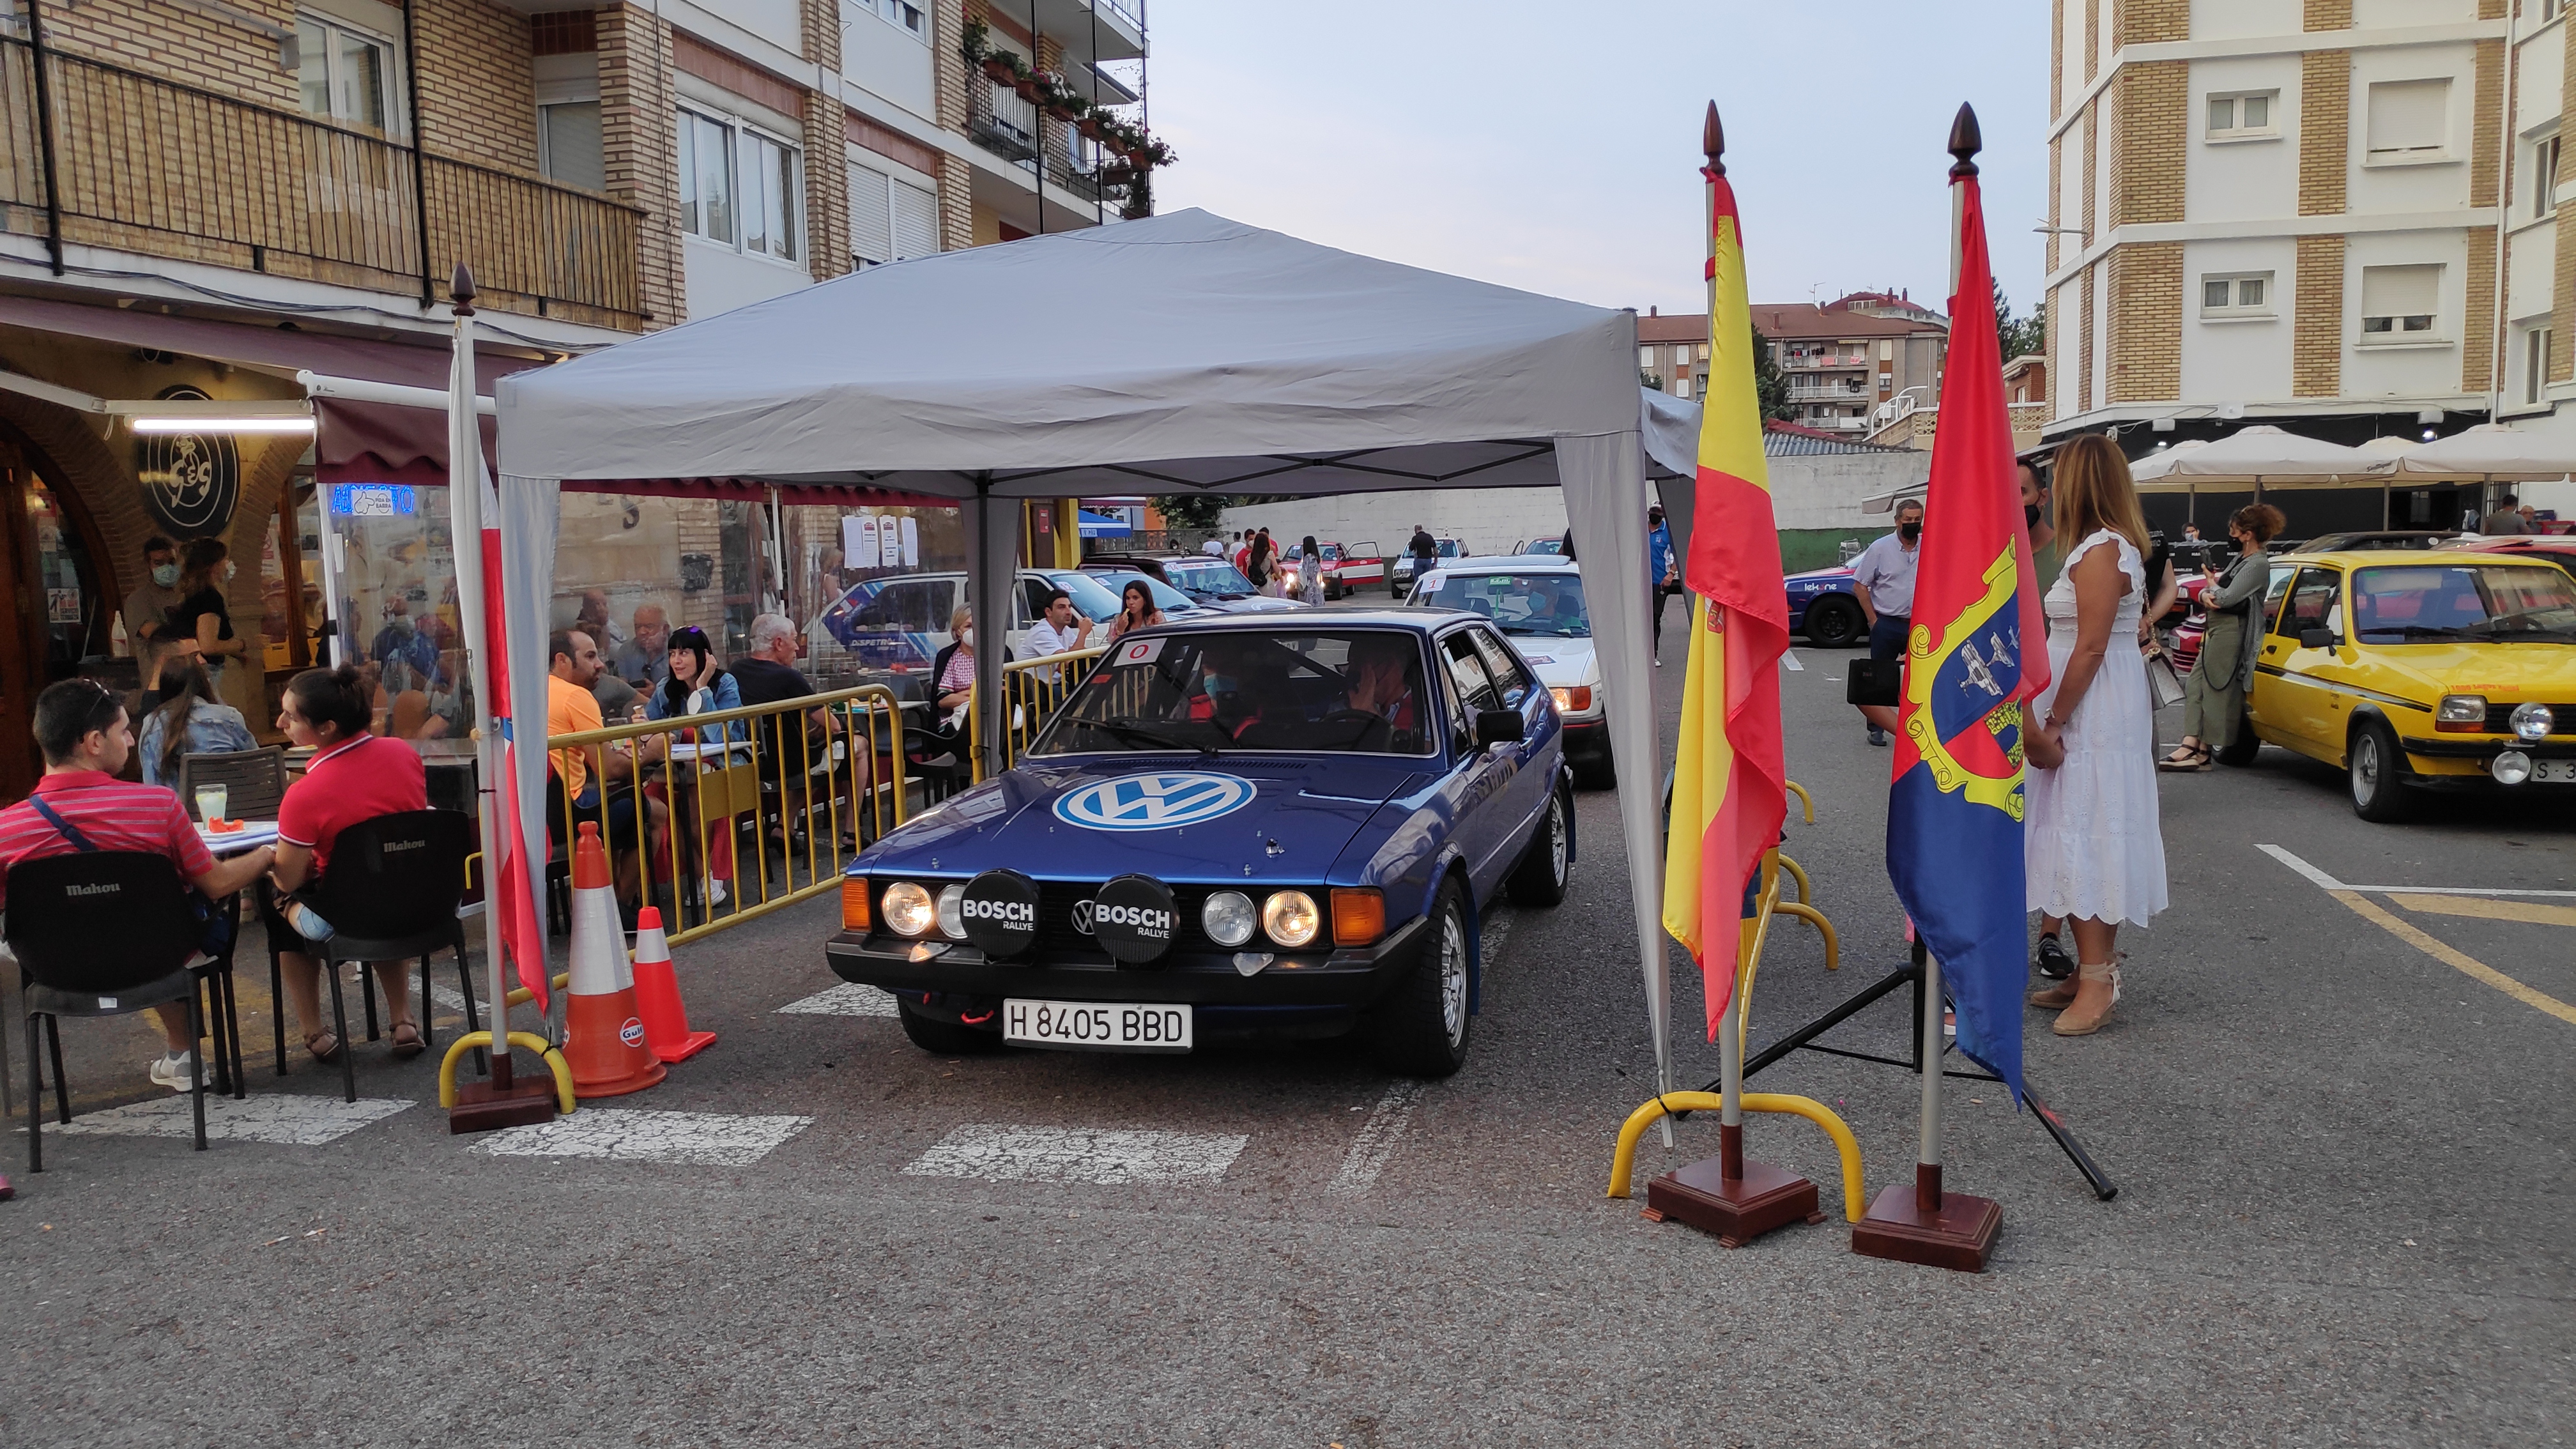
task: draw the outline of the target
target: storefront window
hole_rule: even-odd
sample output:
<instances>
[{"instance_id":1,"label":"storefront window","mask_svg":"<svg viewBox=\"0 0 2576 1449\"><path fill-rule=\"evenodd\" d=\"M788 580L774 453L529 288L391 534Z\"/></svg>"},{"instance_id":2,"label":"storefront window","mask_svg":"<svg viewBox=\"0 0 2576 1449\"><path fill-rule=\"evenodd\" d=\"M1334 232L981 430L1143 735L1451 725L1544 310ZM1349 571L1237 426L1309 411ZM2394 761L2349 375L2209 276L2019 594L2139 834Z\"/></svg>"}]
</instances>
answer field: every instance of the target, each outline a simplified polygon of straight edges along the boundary
<instances>
[{"instance_id":1,"label":"storefront window","mask_svg":"<svg viewBox=\"0 0 2576 1449\"><path fill-rule=\"evenodd\" d=\"M555 627L584 626L604 636L603 653L616 675L642 688L666 678L665 652L670 631L687 625L702 628L728 661L747 653L751 622L762 607L764 505L742 501L648 497L567 491L561 494L552 619Z\"/></svg>"},{"instance_id":2,"label":"storefront window","mask_svg":"<svg viewBox=\"0 0 2576 1449\"><path fill-rule=\"evenodd\" d=\"M374 686L378 730L406 739L464 738L473 727L469 666L457 606L453 549L444 490L343 482L327 490L331 529L338 539L336 576L343 658L358 665ZM271 607L282 608L282 592Z\"/></svg>"},{"instance_id":3,"label":"storefront window","mask_svg":"<svg viewBox=\"0 0 2576 1449\"><path fill-rule=\"evenodd\" d=\"M853 682L864 670L926 670L948 642L951 609L966 601L967 548L962 514L954 507L785 506L789 615L804 630L808 676L825 687Z\"/></svg>"}]
</instances>

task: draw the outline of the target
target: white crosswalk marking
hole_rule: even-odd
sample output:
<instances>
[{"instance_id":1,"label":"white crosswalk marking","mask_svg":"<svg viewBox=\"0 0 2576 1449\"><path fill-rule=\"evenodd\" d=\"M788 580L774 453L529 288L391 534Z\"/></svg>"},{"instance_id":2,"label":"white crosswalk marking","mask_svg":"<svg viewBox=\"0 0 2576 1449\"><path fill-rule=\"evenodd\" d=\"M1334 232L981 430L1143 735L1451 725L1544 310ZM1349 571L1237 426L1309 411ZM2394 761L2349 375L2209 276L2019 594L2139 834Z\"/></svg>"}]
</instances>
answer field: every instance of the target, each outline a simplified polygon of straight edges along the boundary
<instances>
[{"instance_id":1,"label":"white crosswalk marking","mask_svg":"<svg viewBox=\"0 0 2576 1449\"><path fill-rule=\"evenodd\" d=\"M1803 673L1804 667L1793 650L1784 650L1781 661L1786 670Z\"/></svg>"},{"instance_id":2,"label":"white crosswalk marking","mask_svg":"<svg viewBox=\"0 0 2576 1449\"><path fill-rule=\"evenodd\" d=\"M1326 1188L1334 1196L1355 1197L1364 1195L1375 1183L1404 1134L1424 1087L1419 1082L1400 1082L1391 1086L1375 1107L1346 1154L1339 1171Z\"/></svg>"},{"instance_id":3,"label":"white crosswalk marking","mask_svg":"<svg viewBox=\"0 0 2576 1449\"><path fill-rule=\"evenodd\" d=\"M210 1084L207 1099L207 1134L209 1139L307 1146L321 1146L415 1104L407 1099L362 1099L353 1105L339 1098L285 1094L252 1096L242 1101L214 1094ZM193 1112L188 1094L175 1095L78 1116L70 1124L46 1125L49 1133L193 1138Z\"/></svg>"},{"instance_id":4,"label":"white crosswalk marking","mask_svg":"<svg viewBox=\"0 0 2576 1449\"><path fill-rule=\"evenodd\" d=\"M903 1170L905 1175L1004 1181L1065 1182L1103 1185L1205 1183L1221 1179L1248 1142L1247 1135L1041 1127L980 1123L959 1126Z\"/></svg>"},{"instance_id":5,"label":"white crosswalk marking","mask_svg":"<svg viewBox=\"0 0 2576 1449\"><path fill-rule=\"evenodd\" d=\"M896 1017L896 1002L890 994L877 987L855 983L845 983L778 1008L778 1014L814 1014L848 1016Z\"/></svg>"},{"instance_id":6,"label":"white crosswalk marking","mask_svg":"<svg viewBox=\"0 0 2576 1449\"><path fill-rule=\"evenodd\" d=\"M567 1157L693 1165L737 1167L752 1165L812 1123L812 1117L783 1115L755 1116L585 1107L566 1118L497 1132L470 1149L485 1155Z\"/></svg>"}]
</instances>

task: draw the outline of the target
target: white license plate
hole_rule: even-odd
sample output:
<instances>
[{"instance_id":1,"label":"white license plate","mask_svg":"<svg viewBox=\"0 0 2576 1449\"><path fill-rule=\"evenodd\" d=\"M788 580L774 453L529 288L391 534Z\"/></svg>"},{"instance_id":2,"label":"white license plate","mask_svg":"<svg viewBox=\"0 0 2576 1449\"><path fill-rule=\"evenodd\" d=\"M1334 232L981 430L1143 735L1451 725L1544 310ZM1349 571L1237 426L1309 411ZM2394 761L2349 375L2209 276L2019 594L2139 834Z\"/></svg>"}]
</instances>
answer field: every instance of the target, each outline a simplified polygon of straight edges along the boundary
<instances>
[{"instance_id":1,"label":"white license plate","mask_svg":"<svg viewBox=\"0 0 2576 1449\"><path fill-rule=\"evenodd\" d=\"M2548 783L2576 783L2576 760L2562 761L2534 761L2530 778L2533 782Z\"/></svg>"},{"instance_id":2,"label":"white license plate","mask_svg":"<svg viewBox=\"0 0 2576 1449\"><path fill-rule=\"evenodd\" d=\"M1007 999L1003 1006L1004 1040L1033 1046L1139 1052L1187 1052L1193 1048L1193 1008L1185 1005L1114 1004Z\"/></svg>"}]
</instances>

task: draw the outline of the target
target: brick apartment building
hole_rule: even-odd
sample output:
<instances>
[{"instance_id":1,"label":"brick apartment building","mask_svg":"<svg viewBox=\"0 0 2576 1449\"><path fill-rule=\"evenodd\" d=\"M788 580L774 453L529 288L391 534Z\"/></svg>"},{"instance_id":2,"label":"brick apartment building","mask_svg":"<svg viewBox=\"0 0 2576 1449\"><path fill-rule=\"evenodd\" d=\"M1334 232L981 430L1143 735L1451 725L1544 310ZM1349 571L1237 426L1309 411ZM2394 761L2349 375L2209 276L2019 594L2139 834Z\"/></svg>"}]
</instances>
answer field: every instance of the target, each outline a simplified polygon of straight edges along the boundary
<instances>
[{"instance_id":1,"label":"brick apartment building","mask_svg":"<svg viewBox=\"0 0 2576 1449\"><path fill-rule=\"evenodd\" d=\"M1874 412L1936 407L1947 343L1947 320L1898 294L1860 291L1824 304L1753 304L1756 329L1768 340L1774 364L1788 374L1797 423L1824 431L1864 436L1875 429ZM1706 387L1708 320L1704 313L1662 316L1652 309L1637 319L1641 372L1652 384L1678 397L1697 398Z\"/></svg>"},{"instance_id":2,"label":"brick apartment building","mask_svg":"<svg viewBox=\"0 0 2576 1449\"><path fill-rule=\"evenodd\" d=\"M548 0L0 0L0 588L20 620L0 641L0 799L27 787L27 709L40 686L113 654L120 604L140 581L147 535L223 537L241 566L229 601L239 631L259 637L270 670L230 669L224 692L264 725L268 692L333 632L357 655L396 593L435 608L445 500L403 490L444 480L444 416L399 389L444 387L447 276L460 261L473 268L485 330L484 380L881 263L1145 213L1150 167L1102 144L1134 141L1147 45L1137 0L676 0L576 8ZM828 519L800 552L784 521L754 502L600 497L567 509L562 567L568 585L736 633L759 606L803 605L783 578L842 565ZM137 433L166 414L310 418L306 373L378 390L295 432Z\"/></svg>"}]
</instances>

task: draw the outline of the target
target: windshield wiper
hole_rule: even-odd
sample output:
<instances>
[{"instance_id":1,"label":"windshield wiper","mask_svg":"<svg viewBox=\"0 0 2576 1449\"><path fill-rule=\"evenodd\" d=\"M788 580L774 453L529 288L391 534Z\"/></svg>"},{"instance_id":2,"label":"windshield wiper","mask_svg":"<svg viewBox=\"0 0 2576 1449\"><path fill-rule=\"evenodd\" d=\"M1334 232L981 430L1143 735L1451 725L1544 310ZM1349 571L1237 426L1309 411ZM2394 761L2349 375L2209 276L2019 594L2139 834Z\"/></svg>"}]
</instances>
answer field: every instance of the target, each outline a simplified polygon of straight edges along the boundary
<instances>
[{"instance_id":1,"label":"windshield wiper","mask_svg":"<svg viewBox=\"0 0 2576 1449\"><path fill-rule=\"evenodd\" d=\"M1185 741L1144 725L1132 722L1076 718L1069 721L1071 725L1099 730L1120 739L1174 749L1191 750L1207 756L1217 753L1216 748L1207 744Z\"/></svg>"}]
</instances>

